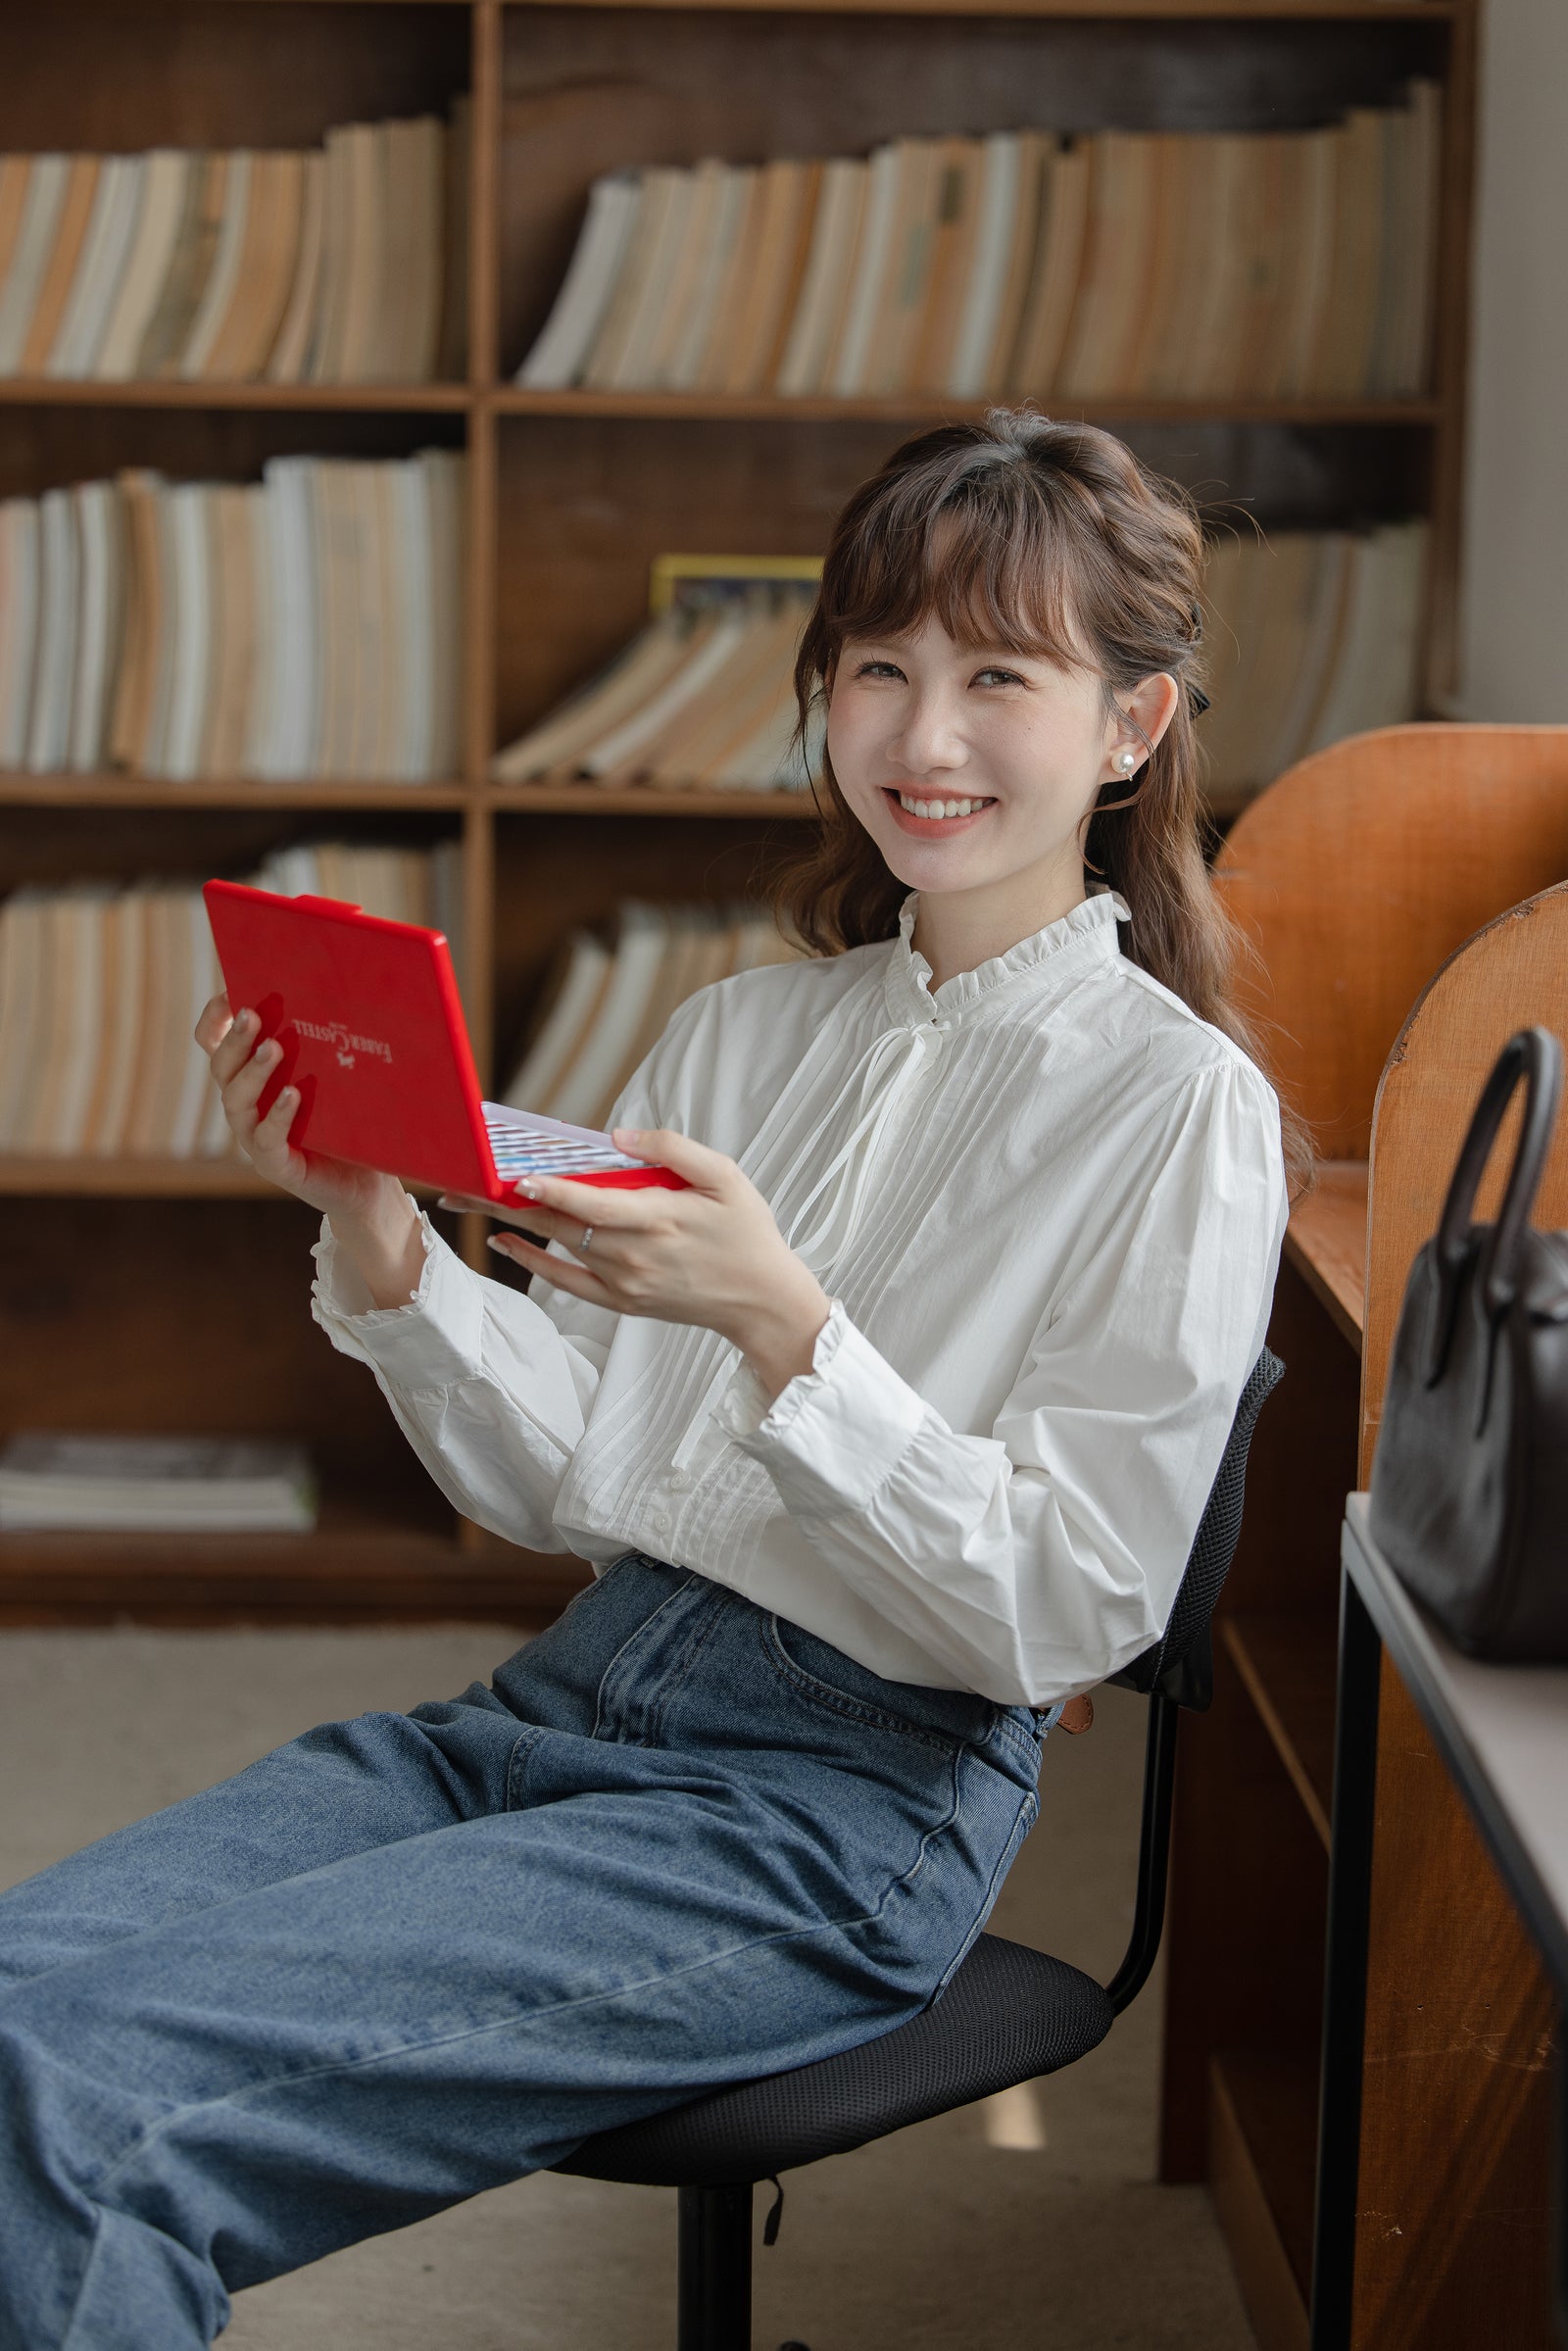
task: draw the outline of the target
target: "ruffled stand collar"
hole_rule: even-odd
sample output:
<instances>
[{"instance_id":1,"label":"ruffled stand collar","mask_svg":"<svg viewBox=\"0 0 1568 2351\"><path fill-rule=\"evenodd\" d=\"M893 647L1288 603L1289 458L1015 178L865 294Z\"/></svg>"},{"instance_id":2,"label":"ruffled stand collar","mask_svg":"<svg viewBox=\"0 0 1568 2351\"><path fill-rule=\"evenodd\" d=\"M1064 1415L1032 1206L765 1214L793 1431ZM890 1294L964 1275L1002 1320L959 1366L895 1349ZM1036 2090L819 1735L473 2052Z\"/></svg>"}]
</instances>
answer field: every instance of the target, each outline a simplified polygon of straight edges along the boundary
<instances>
[{"instance_id":1,"label":"ruffled stand collar","mask_svg":"<svg viewBox=\"0 0 1568 2351\"><path fill-rule=\"evenodd\" d=\"M1082 903L1000 955L931 989L932 969L925 955L911 946L919 894L911 890L901 907L898 936L892 943L886 986L890 1010L905 1020L949 1022L985 1004L999 992L1029 982L1037 986L1063 979L1085 958L1114 957L1120 953L1115 924L1131 920L1131 910L1121 894L1098 885Z\"/></svg>"}]
</instances>

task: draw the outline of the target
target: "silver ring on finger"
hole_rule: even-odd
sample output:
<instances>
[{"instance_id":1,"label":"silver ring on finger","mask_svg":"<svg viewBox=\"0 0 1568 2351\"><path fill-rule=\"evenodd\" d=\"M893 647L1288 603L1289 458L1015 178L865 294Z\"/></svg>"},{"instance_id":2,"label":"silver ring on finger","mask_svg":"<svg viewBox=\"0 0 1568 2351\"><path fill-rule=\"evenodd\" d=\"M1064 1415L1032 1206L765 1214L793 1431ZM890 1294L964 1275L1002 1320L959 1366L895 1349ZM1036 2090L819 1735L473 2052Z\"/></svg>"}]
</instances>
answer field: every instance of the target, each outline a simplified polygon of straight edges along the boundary
<instances>
[{"instance_id":1,"label":"silver ring on finger","mask_svg":"<svg viewBox=\"0 0 1568 2351\"><path fill-rule=\"evenodd\" d=\"M594 1229L591 1225L585 1225L578 1246L579 1252L583 1254L587 1253L592 1244Z\"/></svg>"}]
</instances>

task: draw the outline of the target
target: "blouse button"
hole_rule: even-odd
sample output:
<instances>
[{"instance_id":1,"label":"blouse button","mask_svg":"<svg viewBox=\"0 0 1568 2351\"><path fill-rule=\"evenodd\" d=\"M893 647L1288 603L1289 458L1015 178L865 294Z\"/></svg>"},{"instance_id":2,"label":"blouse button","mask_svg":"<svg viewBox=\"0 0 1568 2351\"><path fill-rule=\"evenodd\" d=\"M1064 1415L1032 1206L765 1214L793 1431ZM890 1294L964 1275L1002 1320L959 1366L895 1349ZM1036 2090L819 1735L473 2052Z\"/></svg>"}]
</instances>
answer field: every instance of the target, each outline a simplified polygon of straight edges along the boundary
<instances>
[{"instance_id":1,"label":"blouse button","mask_svg":"<svg viewBox=\"0 0 1568 2351\"><path fill-rule=\"evenodd\" d=\"M688 1491L694 1486L695 1480L692 1474L685 1470L672 1470L667 1478L666 1485L670 1491L680 1493Z\"/></svg>"},{"instance_id":2,"label":"blouse button","mask_svg":"<svg viewBox=\"0 0 1568 2351\"><path fill-rule=\"evenodd\" d=\"M656 1510L651 1515L650 1523L654 1531L661 1536L668 1533L672 1523L670 1514L663 1510Z\"/></svg>"}]
</instances>

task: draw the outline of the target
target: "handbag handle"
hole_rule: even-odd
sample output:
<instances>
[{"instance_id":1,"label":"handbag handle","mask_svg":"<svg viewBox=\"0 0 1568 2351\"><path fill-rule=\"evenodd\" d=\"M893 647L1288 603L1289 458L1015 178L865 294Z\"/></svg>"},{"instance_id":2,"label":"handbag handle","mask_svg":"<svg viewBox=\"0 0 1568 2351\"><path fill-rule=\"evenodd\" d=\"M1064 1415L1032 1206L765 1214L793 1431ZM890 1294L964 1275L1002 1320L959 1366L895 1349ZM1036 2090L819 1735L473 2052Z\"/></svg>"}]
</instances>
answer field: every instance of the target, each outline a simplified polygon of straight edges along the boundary
<instances>
[{"instance_id":1,"label":"handbag handle","mask_svg":"<svg viewBox=\"0 0 1568 2351\"><path fill-rule=\"evenodd\" d=\"M1491 1319L1502 1313L1514 1298L1522 1237L1540 1185L1558 1111L1563 1078L1563 1049L1553 1033L1539 1024L1515 1033L1499 1053L1477 1104L1452 1176L1436 1238L1435 1249L1443 1297L1435 1322L1426 1385L1433 1386L1441 1375L1459 1275L1466 1260L1471 1216L1480 1181L1508 1104L1522 1077L1527 1089L1524 1115L1501 1208L1480 1274L1483 1303Z\"/></svg>"}]
</instances>

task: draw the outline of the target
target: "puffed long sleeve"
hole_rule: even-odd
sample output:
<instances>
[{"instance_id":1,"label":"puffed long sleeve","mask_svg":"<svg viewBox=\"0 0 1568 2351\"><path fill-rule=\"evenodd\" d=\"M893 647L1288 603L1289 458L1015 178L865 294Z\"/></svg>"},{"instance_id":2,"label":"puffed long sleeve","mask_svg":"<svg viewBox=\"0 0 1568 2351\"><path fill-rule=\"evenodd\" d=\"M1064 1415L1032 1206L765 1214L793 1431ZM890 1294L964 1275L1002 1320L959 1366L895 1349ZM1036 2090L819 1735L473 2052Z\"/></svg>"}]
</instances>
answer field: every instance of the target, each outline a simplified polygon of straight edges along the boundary
<instances>
[{"instance_id":1,"label":"puffed long sleeve","mask_svg":"<svg viewBox=\"0 0 1568 2351\"><path fill-rule=\"evenodd\" d=\"M1269 1090L1240 1058L1205 1069L1175 1092L1124 1162L1111 1211L1081 1272L1040 1321L1019 1375L987 1435L956 1432L882 1356L836 1302L811 1364L760 1414L761 1391L748 1373L725 1407L734 1441L765 1467L796 1527L856 1594L965 1686L1002 1702L1043 1704L1101 1681L1146 1649L1162 1632L1267 1319L1285 1215L1277 1117Z\"/></svg>"},{"instance_id":2,"label":"puffed long sleeve","mask_svg":"<svg viewBox=\"0 0 1568 2351\"><path fill-rule=\"evenodd\" d=\"M568 1547L552 1519L558 1493L592 1410L616 1316L573 1298L575 1328L565 1330L533 1298L467 1268L421 1215L425 1258L418 1287L404 1306L376 1309L325 1220L317 1246L313 1313L338 1350L368 1365L404 1434L441 1491L460 1511L507 1540L545 1552Z\"/></svg>"}]
</instances>

